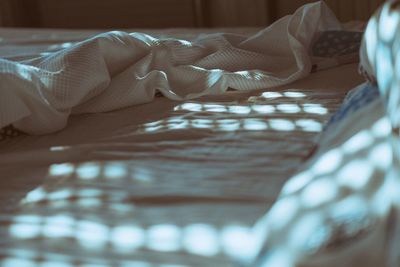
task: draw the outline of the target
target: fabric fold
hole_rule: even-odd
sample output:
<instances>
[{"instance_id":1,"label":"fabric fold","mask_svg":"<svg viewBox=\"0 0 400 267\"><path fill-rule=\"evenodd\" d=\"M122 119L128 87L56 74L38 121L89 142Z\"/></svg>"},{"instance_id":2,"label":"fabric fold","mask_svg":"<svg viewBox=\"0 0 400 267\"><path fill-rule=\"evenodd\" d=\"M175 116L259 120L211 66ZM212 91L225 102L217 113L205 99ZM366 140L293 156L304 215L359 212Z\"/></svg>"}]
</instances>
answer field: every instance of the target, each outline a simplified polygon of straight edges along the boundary
<instances>
[{"instance_id":1,"label":"fabric fold","mask_svg":"<svg viewBox=\"0 0 400 267\"><path fill-rule=\"evenodd\" d=\"M19 62L0 60L1 99L10 105L0 105L0 128L11 124L18 129L30 134L46 134L60 130L66 126L69 116L73 113L105 112L138 104L150 102L154 97L156 91L173 100L182 100L195 98L209 94L220 94L231 88L237 90L251 90L277 86L289 83L308 75L312 67L309 52L312 41L323 31L340 29L340 24L324 2L317 2L300 7L292 16L283 18L264 30L250 37L228 34L217 34L203 35L192 41L181 40L169 38L160 39L141 33L110 32L99 35L59 51L30 60Z\"/></svg>"}]
</instances>

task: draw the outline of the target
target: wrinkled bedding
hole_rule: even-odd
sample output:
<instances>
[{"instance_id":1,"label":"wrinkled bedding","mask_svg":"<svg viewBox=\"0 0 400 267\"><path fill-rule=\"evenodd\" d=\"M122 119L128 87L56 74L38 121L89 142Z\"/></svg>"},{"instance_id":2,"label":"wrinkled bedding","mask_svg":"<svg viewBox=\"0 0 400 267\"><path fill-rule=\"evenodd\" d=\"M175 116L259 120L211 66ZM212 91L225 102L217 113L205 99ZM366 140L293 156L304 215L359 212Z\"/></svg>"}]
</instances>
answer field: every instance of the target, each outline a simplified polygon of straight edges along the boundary
<instances>
[{"instance_id":1,"label":"wrinkled bedding","mask_svg":"<svg viewBox=\"0 0 400 267\"><path fill-rule=\"evenodd\" d=\"M151 103L109 113L73 116L65 130L48 136L21 136L2 143L1 174L12 179L2 179L3 196L9 202L18 200L28 192L16 214L9 215L9 211L15 204L3 208L3 229L1 252L4 264L52 262L78 262L103 266L119 266L125 263L129 266L174 266L234 266L235 262L249 260L256 249L253 237L253 226L274 202L284 184L315 149L320 131L341 103L347 92L361 81L356 63L315 73L305 79L286 86L249 92L232 92L219 96L208 96L195 100L176 102L163 98L157 98ZM116 236L124 230L129 239L110 239L113 232ZM80 230L70 230L77 225Z\"/></svg>"},{"instance_id":2,"label":"wrinkled bedding","mask_svg":"<svg viewBox=\"0 0 400 267\"><path fill-rule=\"evenodd\" d=\"M64 129L71 114L106 112L126 107L150 102L158 90L167 98L175 100L193 99L204 95L221 94L229 88L244 91L259 89L286 84L307 76L312 68L310 53L312 43L320 33L330 30L341 30L341 25L327 6L321 1L301 7L294 15L285 17L271 26L250 37L228 34L213 34L201 36L191 41L169 38L159 39L143 33L110 32L99 35L52 53L31 58L12 60L0 59L0 71L2 96L0 100L0 129L11 124L17 129L30 134L44 134Z\"/></svg>"},{"instance_id":3,"label":"wrinkled bedding","mask_svg":"<svg viewBox=\"0 0 400 267\"><path fill-rule=\"evenodd\" d=\"M304 51L298 51L288 57L302 59L289 76L264 71L252 73L261 75L259 82L238 72L223 72L216 83L221 92L230 87L238 90L217 94L207 90L201 81L195 99L185 91L188 86L150 87L150 94L143 94L138 98L125 98L106 107L101 104L110 84L96 91L96 86L89 88L81 99L63 106L66 102L41 102L44 98L35 98L46 113L25 113L22 120L4 119L2 126L11 124L23 134L16 137L14 132L0 143L0 245L0 266L107 266L159 267L234 266L239 264L256 267L331 266L367 266L396 261L395 245L399 229L393 226L398 218L382 188L393 187L395 179L383 180L383 170L392 163L386 158L388 129L381 103L374 89L363 84L347 95L350 90L362 83L357 64L333 66L350 62L353 55L326 60L323 52L318 58L302 57ZM115 33L102 35L80 44L85 37L96 36L96 32L68 32L58 33L3 30L3 47L18 46L19 50L3 50L8 66L23 61L35 64L45 59L60 58L68 52L96 46L99 38L125 40L140 36L149 40L167 40L163 34L193 41L194 33L161 33L159 39L151 39L150 35ZM300 9L297 16L285 18L280 23L287 26L297 18L313 21L325 7L316 4ZM255 29L244 29L227 36L231 45L240 39L241 44L267 36L268 29L254 35ZM373 176L368 172L354 181L354 173L347 166L364 167L370 163ZM179 101L154 96L154 88L171 98ZM125 88L125 81L116 85L114 93ZM28 135L24 133L55 132L48 135ZM203 35L197 42L209 41L210 35ZM375 187L371 185L372 176L379 181ZM309 27L317 31L318 25L305 23ZM184 89L172 94L170 88ZM208 80L211 72L202 70ZM221 35L215 35L213 40L221 40ZM48 114L36 118L31 114ZM371 155L370 150L381 152ZM311 38L299 35L303 40Z\"/></svg>"}]
</instances>

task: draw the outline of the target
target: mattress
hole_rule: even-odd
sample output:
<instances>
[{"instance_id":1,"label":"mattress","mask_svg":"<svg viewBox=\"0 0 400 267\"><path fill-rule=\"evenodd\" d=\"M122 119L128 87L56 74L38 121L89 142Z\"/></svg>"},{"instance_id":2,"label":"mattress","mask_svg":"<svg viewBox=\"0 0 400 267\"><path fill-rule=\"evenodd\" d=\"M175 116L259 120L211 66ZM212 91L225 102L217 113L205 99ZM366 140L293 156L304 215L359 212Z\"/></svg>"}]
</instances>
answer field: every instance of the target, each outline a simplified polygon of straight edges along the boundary
<instances>
[{"instance_id":1,"label":"mattress","mask_svg":"<svg viewBox=\"0 0 400 267\"><path fill-rule=\"evenodd\" d=\"M158 97L151 103L105 113L77 115L70 118L67 128L54 134L42 136L23 135L2 142L0 158L1 187L1 234L0 249L4 266L94 266L231 266L251 256L252 251L251 228L275 201L283 185L310 156L316 150L319 136L327 121L340 105L347 92L363 81L357 71L357 64L350 64L314 73L305 79L285 86L247 92L233 92L180 102ZM20 46L19 57L32 43L20 40L40 37L51 41L53 46L62 46L66 39L82 38L94 33L69 32L58 35L53 32L3 30L4 34L10 34ZM48 41L32 44L39 50L48 50Z\"/></svg>"}]
</instances>

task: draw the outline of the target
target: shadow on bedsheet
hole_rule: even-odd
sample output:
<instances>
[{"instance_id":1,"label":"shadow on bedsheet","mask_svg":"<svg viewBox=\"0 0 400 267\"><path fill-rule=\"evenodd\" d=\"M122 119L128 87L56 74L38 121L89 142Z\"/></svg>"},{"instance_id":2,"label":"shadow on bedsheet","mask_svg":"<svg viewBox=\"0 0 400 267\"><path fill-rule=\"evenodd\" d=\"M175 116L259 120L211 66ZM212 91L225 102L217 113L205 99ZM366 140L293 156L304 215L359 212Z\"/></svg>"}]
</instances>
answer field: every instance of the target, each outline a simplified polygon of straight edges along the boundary
<instances>
[{"instance_id":1,"label":"shadow on bedsheet","mask_svg":"<svg viewBox=\"0 0 400 267\"><path fill-rule=\"evenodd\" d=\"M231 266L233 260L247 256L252 250L251 226L256 219L255 215L265 210L265 205L262 201L217 197L211 197L193 196L183 201L173 196L184 188L175 183L166 183L162 189L164 195L145 190L155 184L151 169L132 166L119 162L104 164L86 163L75 166L71 164L58 164L51 167L45 185L29 193L22 202L23 209L8 221L3 217L1 224L8 231L0 243L0 262L2 267L22 266L102 266L163 267L210 266L211 262L217 266ZM225 215L221 219L221 211Z\"/></svg>"},{"instance_id":2,"label":"shadow on bedsheet","mask_svg":"<svg viewBox=\"0 0 400 267\"><path fill-rule=\"evenodd\" d=\"M248 93L233 93L228 96L213 96L179 104L160 97L157 102L108 113L73 116L70 121L67 129L49 136L22 136L9 140L4 141L1 145L2 153L5 157L4 164L11 164L13 160L32 163L46 157L52 162L63 162L71 160L79 160L78 154L86 155L88 150L95 150L97 145L100 149L111 145L127 143L131 144L160 141L193 140L207 139L211 136L232 134L245 136L264 135L273 139L285 137L302 138L302 136L313 135L320 132L328 118L339 106L344 96L344 92L318 92L312 89L308 90L277 90ZM72 148L80 152L68 155ZM30 153L35 153L39 157L31 158ZM136 151L137 147L128 150ZM123 149L121 144L117 149ZM92 153L89 157L93 158Z\"/></svg>"},{"instance_id":3,"label":"shadow on bedsheet","mask_svg":"<svg viewBox=\"0 0 400 267\"><path fill-rule=\"evenodd\" d=\"M24 153L23 140L16 142L21 152L7 153L0 162L20 166L52 164L43 186L31 191L23 201L17 216L3 218L1 225L7 232L0 242L0 267L25 266L31 267L46 266L84 267L90 266L177 267L209 266L228 267L251 256L254 251L254 237L251 230L255 222L274 202L282 186L316 144L315 139L325 123L341 103L345 92L307 89L289 90L281 89L203 98L196 101L180 103L159 99L154 103L114 112L73 118L67 130L54 136L41 137L31 148L35 149ZM27 146L32 139L25 137ZM99 136L99 129L105 129Z\"/></svg>"}]
</instances>

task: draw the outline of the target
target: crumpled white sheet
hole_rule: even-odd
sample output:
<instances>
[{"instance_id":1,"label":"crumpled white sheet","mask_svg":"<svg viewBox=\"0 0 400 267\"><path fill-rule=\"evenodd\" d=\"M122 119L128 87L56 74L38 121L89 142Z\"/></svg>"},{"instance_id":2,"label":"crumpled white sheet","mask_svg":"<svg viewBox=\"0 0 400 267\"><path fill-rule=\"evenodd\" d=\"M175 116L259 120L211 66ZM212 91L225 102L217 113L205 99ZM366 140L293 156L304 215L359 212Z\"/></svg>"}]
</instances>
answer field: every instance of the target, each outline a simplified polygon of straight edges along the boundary
<instances>
[{"instance_id":1,"label":"crumpled white sheet","mask_svg":"<svg viewBox=\"0 0 400 267\"><path fill-rule=\"evenodd\" d=\"M252 90L285 84L306 76L311 72L311 62L308 51L313 40L319 32L340 29L340 24L324 2L318 2L302 6L294 15L285 17L266 29L249 38L240 35L224 34L213 34L200 37L192 42L174 39L159 39L140 33L111 32L102 34L77 44L69 48L30 60L19 62L0 59L0 128L10 124L18 129L30 134L45 134L59 130L66 126L69 116L74 113L104 112L152 101L157 90L170 99L179 100L195 98L203 95L224 93L229 87L238 90Z\"/></svg>"}]
</instances>

